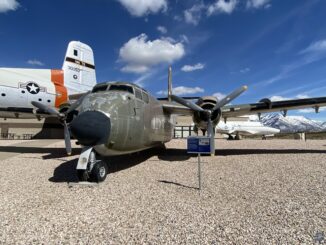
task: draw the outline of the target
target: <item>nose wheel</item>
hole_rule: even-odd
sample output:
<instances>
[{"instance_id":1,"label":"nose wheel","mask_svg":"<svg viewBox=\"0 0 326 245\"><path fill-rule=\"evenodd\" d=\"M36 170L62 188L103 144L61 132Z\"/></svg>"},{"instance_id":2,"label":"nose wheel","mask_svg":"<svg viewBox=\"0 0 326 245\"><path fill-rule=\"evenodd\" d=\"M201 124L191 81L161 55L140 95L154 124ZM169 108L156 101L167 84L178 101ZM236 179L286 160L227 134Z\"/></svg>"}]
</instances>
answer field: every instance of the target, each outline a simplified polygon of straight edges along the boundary
<instances>
[{"instance_id":1,"label":"nose wheel","mask_svg":"<svg viewBox=\"0 0 326 245\"><path fill-rule=\"evenodd\" d=\"M92 149L84 149L81 155L80 156L77 167L77 176L79 181L101 182L105 180L108 174L108 168L106 163L102 160L97 160L96 156L96 152Z\"/></svg>"}]
</instances>

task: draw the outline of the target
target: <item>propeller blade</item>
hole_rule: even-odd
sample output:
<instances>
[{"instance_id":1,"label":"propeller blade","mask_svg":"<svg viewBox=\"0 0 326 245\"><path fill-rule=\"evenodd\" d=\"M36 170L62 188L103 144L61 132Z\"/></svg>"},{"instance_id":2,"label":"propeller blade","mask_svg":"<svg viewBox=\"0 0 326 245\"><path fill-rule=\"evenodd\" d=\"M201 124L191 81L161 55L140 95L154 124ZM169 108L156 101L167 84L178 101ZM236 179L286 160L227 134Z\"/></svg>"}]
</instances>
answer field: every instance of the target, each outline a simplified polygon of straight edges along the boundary
<instances>
[{"instance_id":1,"label":"propeller blade","mask_svg":"<svg viewBox=\"0 0 326 245\"><path fill-rule=\"evenodd\" d=\"M73 111L77 108L82 104L82 102L86 96L90 93L90 91L81 96L78 100L73 103L67 111L66 114L68 114Z\"/></svg>"},{"instance_id":2,"label":"propeller blade","mask_svg":"<svg viewBox=\"0 0 326 245\"><path fill-rule=\"evenodd\" d=\"M177 102L182 105L193 110L194 111L202 112L205 110L203 109L194 103L190 101L184 99L175 95L171 95L171 99L176 102Z\"/></svg>"},{"instance_id":3,"label":"propeller blade","mask_svg":"<svg viewBox=\"0 0 326 245\"><path fill-rule=\"evenodd\" d=\"M71 155L72 150L71 147L71 143L70 134L66 121L63 122L64 130L64 135L65 143L66 151L68 155Z\"/></svg>"},{"instance_id":4,"label":"propeller blade","mask_svg":"<svg viewBox=\"0 0 326 245\"><path fill-rule=\"evenodd\" d=\"M231 101L235 99L237 97L242 93L247 90L248 87L246 86L242 86L231 93L218 102L213 109L213 111L222 107L227 104Z\"/></svg>"},{"instance_id":5,"label":"propeller blade","mask_svg":"<svg viewBox=\"0 0 326 245\"><path fill-rule=\"evenodd\" d=\"M38 102L34 101L32 101L31 104L39 109L40 109L52 115L54 115L61 116L61 115L57 110L53 108Z\"/></svg>"}]
</instances>

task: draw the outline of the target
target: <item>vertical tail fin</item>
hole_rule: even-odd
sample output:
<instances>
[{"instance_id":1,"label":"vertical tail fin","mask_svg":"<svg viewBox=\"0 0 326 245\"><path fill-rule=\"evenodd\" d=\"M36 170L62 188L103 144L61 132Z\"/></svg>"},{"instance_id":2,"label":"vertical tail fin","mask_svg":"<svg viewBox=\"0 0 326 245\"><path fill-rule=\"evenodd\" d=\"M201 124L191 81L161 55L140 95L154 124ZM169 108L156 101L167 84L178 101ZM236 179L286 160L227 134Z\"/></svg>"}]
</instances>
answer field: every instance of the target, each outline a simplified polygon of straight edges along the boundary
<instances>
[{"instance_id":1,"label":"vertical tail fin","mask_svg":"<svg viewBox=\"0 0 326 245\"><path fill-rule=\"evenodd\" d=\"M172 68L173 67L169 66L168 73L168 101L172 102L170 101L172 101L171 97L172 93Z\"/></svg>"},{"instance_id":2,"label":"vertical tail fin","mask_svg":"<svg viewBox=\"0 0 326 245\"><path fill-rule=\"evenodd\" d=\"M73 94L82 93L91 90L96 83L96 76L94 58L93 52L91 48L87 45L83 43L76 41L71 41L68 46L66 53L65 59L63 64L64 78L64 83L69 95Z\"/></svg>"}]
</instances>

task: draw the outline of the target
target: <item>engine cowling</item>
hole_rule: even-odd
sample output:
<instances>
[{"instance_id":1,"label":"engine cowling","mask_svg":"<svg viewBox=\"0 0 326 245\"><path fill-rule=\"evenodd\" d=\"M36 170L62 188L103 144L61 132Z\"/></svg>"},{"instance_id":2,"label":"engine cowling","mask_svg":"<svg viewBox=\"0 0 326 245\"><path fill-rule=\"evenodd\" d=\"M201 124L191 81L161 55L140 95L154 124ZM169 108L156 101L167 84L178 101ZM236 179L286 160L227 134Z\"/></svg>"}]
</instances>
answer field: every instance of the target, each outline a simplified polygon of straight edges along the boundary
<instances>
[{"instance_id":1,"label":"engine cowling","mask_svg":"<svg viewBox=\"0 0 326 245\"><path fill-rule=\"evenodd\" d=\"M217 104L218 100L216 97L212 96L207 96L199 98L196 104L202 108L202 109L211 111L211 113L210 118L213 124L214 128L218 123L220 119L221 115L221 110L219 109L212 111L216 104ZM198 129L207 130L208 123L207 125L207 123L209 119L207 113L203 112L195 112L193 115L193 121Z\"/></svg>"}]
</instances>

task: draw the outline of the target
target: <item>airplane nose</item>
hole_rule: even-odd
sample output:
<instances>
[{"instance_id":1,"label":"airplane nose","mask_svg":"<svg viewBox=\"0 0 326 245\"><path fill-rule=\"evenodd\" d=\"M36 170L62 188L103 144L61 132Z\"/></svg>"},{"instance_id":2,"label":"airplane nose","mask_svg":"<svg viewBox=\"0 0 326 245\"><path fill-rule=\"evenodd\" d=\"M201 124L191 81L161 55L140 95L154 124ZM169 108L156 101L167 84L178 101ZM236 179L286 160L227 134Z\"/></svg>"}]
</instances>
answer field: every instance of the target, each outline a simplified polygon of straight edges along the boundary
<instances>
[{"instance_id":1,"label":"airplane nose","mask_svg":"<svg viewBox=\"0 0 326 245\"><path fill-rule=\"evenodd\" d=\"M70 130L72 135L77 139L79 143L85 146L92 146L106 143L110 135L111 123L110 118L103 113L96 111L87 111L80 114L74 119L70 125Z\"/></svg>"}]
</instances>

